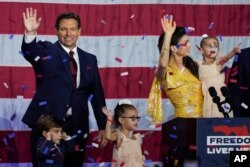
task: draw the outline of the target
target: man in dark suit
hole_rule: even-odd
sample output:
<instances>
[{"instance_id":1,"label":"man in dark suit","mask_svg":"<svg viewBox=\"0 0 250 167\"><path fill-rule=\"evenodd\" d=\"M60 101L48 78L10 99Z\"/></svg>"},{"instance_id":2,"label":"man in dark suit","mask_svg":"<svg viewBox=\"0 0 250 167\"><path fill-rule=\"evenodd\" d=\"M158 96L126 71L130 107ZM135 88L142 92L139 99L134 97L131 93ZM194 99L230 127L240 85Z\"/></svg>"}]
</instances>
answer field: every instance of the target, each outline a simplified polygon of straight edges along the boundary
<instances>
[{"instance_id":1,"label":"man in dark suit","mask_svg":"<svg viewBox=\"0 0 250 167\"><path fill-rule=\"evenodd\" d=\"M98 127L100 131L99 135L102 140L102 144L105 145L104 132L106 122L106 118L101 110L106 104L97 64L97 60L95 56L84 51L77 47L76 43L81 32L81 24L79 16L76 15L70 12L61 14L57 18L55 26L57 35L59 40L55 43L45 42L36 42L37 30L42 20L41 18L37 19L37 12L31 8L27 8L23 15L25 29L25 33L22 45L22 51L26 60L32 64L36 77L36 91L32 100L22 120L26 124L32 129L31 136L31 142L33 166L37 165L35 160L36 144L39 137L36 127L36 122L41 114L52 115L59 120L63 122L65 131L72 136L77 136L75 140L76 144L76 152L65 156L65 166L82 166L83 160L83 152L86 142L86 135L89 130L89 122L88 117L89 113L88 104L88 100L91 101L92 106Z\"/></svg>"}]
</instances>

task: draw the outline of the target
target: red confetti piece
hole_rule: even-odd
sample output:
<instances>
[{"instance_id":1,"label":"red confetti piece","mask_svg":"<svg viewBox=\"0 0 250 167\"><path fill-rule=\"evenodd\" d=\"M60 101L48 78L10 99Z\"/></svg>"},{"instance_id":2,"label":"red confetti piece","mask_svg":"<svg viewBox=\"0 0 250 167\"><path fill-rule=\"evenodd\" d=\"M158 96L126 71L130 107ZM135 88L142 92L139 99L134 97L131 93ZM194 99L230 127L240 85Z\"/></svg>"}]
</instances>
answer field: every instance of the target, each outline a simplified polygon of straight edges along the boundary
<instances>
[{"instance_id":1,"label":"red confetti piece","mask_svg":"<svg viewBox=\"0 0 250 167\"><path fill-rule=\"evenodd\" d=\"M238 66L237 66L233 68L232 71L234 71L238 70Z\"/></svg>"},{"instance_id":2,"label":"red confetti piece","mask_svg":"<svg viewBox=\"0 0 250 167\"><path fill-rule=\"evenodd\" d=\"M201 48L197 45L196 46L196 47L200 52Z\"/></svg>"},{"instance_id":3,"label":"red confetti piece","mask_svg":"<svg viewBox=\"0 0 250 167\"><path fill-rule=\"evenodd\" d=\"M234 71L236 72L231 73L231 76L234 76L238 74L238 71Z\"/></svg>"},{"instance_id":4,"label":"red confetti piece","mask_svg":"<svg viewBox=\"0 0 250 167\"><path fill-rule=\"evenodd\" d=\"M237 83L237 80L235 79L230 79L229 81L232 83Z\"/></svg>"},{"instance_id":5,"label":"red confetti piece","mask_svg":"<svg viewBox=\"0 0 250 167\"><path fill-rule=\"evenodd\" d=\"M101 156L99 156L96 160L96 162L102 162L103 160Z\"/></svg>"},{"instance_id":6,"label":"red confetti piece","mask_svg":"<svg viewBox=\"0 0 250 167\"><path fill-rule=\"evenodd\" d=\"M41 74L37 74L36 76L35 74L36 78L42 78L42 75Z\"/></svg>"},{"instance_id":7,"label":"red confetti piece","mask_svg":"<svg viewBox=\"0 0 250 167\"><path fill-rule=\"evenodd\" d=\"M120 63L123 62L121 61L123 60L118 57L117 57L114 59Z\"/></svg>"},{"instance_id":8,"label":"red confetti piece","mask_svg":"<svg viewBox=\"0 0 250 167\"><path fill-rule=\"evenodd\" d=\"M190 150L197 150L197 146L191 145L189 147Z\"/></svg>"},{"instance_id":9,"label":"red confetti piece","mask_svg":"<svg viewBox=\"0 0 250 167\"><path fill-rule=\"evenodd\" d=\"M240 86L240 89L247 90L248 90L248 87L246 87Z\"/></svg>"}]
</instances>

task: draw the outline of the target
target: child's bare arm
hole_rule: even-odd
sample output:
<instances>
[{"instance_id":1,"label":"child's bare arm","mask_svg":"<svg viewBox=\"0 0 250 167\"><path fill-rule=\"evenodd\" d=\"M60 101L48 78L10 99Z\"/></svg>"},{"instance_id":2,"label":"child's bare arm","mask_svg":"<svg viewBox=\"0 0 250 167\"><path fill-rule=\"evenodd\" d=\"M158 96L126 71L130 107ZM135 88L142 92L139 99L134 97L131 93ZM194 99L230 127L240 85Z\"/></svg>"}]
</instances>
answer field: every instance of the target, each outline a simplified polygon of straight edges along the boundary
<instances>
[{"instance_id":1,"label":"child's bare arm","mask_svg":"<svg viewBox=\"0 0 250 167\"><path fill-rule=\"evenodd\" d=\"M240 53L241 52L240 45L242 43L239 43L236 47L232 48L234 49L232 50L226 55L222 57L221 58L218 63L222 65L224 64L230 59L237 53Z\"/></svg>"}]
</instances>

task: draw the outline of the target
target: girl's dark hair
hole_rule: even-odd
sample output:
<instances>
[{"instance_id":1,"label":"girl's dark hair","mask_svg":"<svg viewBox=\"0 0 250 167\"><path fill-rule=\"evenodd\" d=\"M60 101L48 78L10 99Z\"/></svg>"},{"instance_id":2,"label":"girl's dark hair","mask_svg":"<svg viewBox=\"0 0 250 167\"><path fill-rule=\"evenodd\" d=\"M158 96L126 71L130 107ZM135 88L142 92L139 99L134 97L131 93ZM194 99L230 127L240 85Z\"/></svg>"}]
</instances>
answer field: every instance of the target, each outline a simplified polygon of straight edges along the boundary
<instances>
[{"instance_id":1,"label":"girl's dark hair","mask_svg":"<svg viewBox=\"0 0 250 167\"><path fill-rule=\"evenodd\" d=\"M44 131L48 132L50 129L55 127L57 128L61 128L63 127L62 122L61 122L57 119L51 115L44 115L42 114L39 118L37 122L37 126L38 130L42 133Z\"/></svg>"},{"instance_id":2,"label":"girl's dark hair","mask_svg":"<svg viewBox=\"0 0 250 167\"><path fill-rule=\"evenodd\" d=\"M120 106L118 103L114 110L114 115L115 125L116 127L120 127L121 125L120 121L119 123L119 118L125 115L125 112L128 110L136 110L136 109L133 105L127 104L121 104Z\"/></svg>"},{"instance_id":3,"label":"girl's dark hair","mask_svg":"<svg viewBox=\"0 0 250 167\"><path fill-rule=\"evenodd\" d=\"M186 68L197 78L199 78L198 73L198 64L194 61L193 60L190 56L186 56L184 57L183 58L183 63ZM186 33L186 32L184 27L178 27L177 25L176 29L173 34L170 42L170 46L173 45L177 45L182 37L187 34ZM164 37L165 33L162 33L159 38L157 47L158 46L159 51L160 53L163 45L164 39ZM171 55L171 50L170 52L170 57Z\"/></svg>"},{"instance_id":4,"label":"girl's dark hair","mask_svg":"<svg viewBox=\"0 0 250 167\"><path fill-rule=\"evenodd\" d=\"M59 29L59 28L61 20L66 19L75 19L77 21L78 25L78 30L81 26L80 16L79 18L79 16L72 12L65 12L67 13L63 13L58 16L56 20L55 26L58 31Z\"/></svg>"}]
</instances>

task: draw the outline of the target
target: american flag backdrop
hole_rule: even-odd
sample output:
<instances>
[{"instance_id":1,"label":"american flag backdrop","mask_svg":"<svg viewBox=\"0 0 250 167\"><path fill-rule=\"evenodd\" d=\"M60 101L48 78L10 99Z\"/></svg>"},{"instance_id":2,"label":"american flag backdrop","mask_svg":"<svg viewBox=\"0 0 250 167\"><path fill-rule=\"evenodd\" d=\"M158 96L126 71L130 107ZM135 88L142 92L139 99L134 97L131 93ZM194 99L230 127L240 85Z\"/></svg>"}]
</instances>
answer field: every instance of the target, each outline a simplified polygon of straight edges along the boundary
<instances>
[{"instance_id":1,"label":"american flag backdrop","mask_svg":"<svg viewBox=\"0 0 250 167\"><path fill-rule=\"evenodd\" d=\"M0 166L31 166L29 154L28 144L25 140L30 130L21 120L30 102L35 90L35 82L34 73L31 66L23 57L20 51L24 30L22 17L22 13L28 6L37 9L38 13L38 17L42 17L42 22L38 32L38 40L47 40L53 42L57 40L54 26L57 15L63 12L72 11L80 15L82 24L82 34L78 41L78 46L84 50L97 56L99 69L101 76L108 108L113 109L119 100L125 98L130 99L137 109L142 119L138 128L140 130L152 128L149 118L146 113L147 103L147 99L157 65L159 55L157 47L158 37L162 31L160 22L160 18L165 14L173 14L176 21L179 26L196 28L194 32L190 32L191 50L191 57L197 60L202 58L196 46L199 44L203 34L213 35L218 37L220 41L220 49L222 53L227 53L241 41L241 48L250 47L250 0L154 0L29 0L28 2L24 0L10 0L8 1L0 0L0 104ZM170 102L164 98L164 120L167 121L173 117L173 108ZM96 130L96 124L92 113L90 115L90 128ZM228 64L229 68L232 63L232 59ZM16 150L11 147L14 145Z\"/></svg>"}]
</instances>

